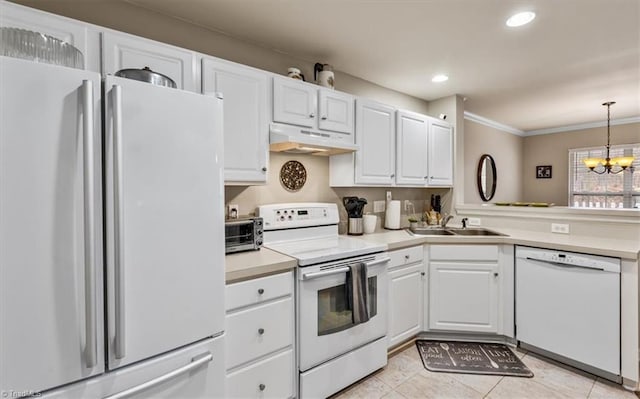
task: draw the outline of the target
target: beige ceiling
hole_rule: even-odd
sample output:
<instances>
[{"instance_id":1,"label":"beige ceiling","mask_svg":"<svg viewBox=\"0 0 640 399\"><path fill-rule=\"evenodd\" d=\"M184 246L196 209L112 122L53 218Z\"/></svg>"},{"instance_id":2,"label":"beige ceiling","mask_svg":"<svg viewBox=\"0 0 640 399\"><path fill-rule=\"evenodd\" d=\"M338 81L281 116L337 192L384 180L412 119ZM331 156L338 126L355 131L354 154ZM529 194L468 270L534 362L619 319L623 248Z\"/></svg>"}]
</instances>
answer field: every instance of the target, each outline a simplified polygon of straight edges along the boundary
<instances>
[{"instance_id":1,"label":"beige ceiling","mask_svg":"<svg viewBox=\"0 0 640 399\"><path fill-rule=\"evenodd\" d=\"M467 97L465 110L524 131L604 120L607 111L599 104L608 100L618 101L612 110L612 119L640 116L640 0L282 0L128 0L132 3L170 15L313 62L331 63L336 69L426 100L457 94ZM509 14L522 10L533 10L538 14L532 24L519 28L507 28L504 23ZM438 84L431 82L431 77L438 73L449 74L449 81Z\"/></svg>"}]
</instances>

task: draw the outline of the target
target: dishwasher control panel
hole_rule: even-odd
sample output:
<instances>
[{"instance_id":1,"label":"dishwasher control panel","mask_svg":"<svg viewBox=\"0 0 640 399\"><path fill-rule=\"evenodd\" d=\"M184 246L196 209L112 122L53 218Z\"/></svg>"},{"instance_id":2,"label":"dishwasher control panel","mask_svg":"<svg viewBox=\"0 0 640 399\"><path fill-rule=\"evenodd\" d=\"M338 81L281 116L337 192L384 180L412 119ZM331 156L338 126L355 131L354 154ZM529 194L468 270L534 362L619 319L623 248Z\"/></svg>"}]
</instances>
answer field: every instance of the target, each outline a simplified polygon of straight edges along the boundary
<instances>
[{"instance_id":1,"label":"dishwasher control panel","mask_svg":"<svg viewBox=\"0 0 640 399\"><path fill-rule=\"evenodd\" d=\"M516 246L516 258L526 259L555 264L595 269L620 273L620 259L596 255L569 252L538 248Z\"/></svg>"}]
</instances>

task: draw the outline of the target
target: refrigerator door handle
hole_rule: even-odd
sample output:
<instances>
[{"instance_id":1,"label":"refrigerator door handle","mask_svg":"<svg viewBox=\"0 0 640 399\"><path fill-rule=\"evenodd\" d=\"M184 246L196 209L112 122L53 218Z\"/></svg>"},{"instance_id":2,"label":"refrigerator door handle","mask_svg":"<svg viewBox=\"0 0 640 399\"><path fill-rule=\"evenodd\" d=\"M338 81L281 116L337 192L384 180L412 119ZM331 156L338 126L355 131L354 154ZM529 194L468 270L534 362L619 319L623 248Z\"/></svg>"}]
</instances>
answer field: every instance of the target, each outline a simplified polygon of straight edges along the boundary
<instances>
[{"instance_id":1,"label":"refrigerator door handle","mask_svg":"<svg viewBox=\"0 0 640 399\"><path fill-rule=\"evenodd\" d=\"M165 382L180 375L185 374L197 369L213 360L213 355L208 351L191 359L190 363L144 383L103 398L106 399L119 399L126 398Z\"/></svg>"},{"instance_id":2,"label":"refrigerator door handle","mask_svg":"<svg viewBox=\"0 0 640 399\"><path fill-rule=\"evenodd\" d=\"M114 208L114 276L115 282L114 287L115 293L115 323L114 354L116 359L124 358L126 354L125 335L125 321L124 262L123 235L124 221L123 217L122 162L122 88L118 85L113 85L112 90L113 141L113 188L114 196L113 200Z\"/></svg>"},{"instance_id":3,"label":"refrigerator door handle","mask_svg":"<svg viewBox=\"0 0 640 399\"><path fill-rule=\"evenodd\" d=\"M94 147L93 143L94 135L94 118L93 85L91 80L83 80L81 91L82 97L83 127L83 172L84 220L84 229L85 301L85 311L86 345L85 350L86 366L91 369L97 365L97 336L98 332L96 310L96 267L95 263L96 255L95 232L95 214Z\"/></svg>"}]
</instances>

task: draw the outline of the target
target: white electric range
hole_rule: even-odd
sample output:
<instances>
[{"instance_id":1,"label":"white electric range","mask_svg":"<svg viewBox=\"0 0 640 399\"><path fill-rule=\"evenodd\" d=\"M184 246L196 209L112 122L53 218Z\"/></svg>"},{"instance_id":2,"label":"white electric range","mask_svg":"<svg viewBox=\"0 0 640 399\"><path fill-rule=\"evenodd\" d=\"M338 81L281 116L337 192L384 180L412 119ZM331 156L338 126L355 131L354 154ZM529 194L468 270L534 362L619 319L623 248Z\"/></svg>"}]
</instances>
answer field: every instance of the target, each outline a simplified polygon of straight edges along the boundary
<instances>
[{"instance_id":1,"label":"white electric range","mask_svg":"<svg viewBox=\"0 0 640 399\"><path fill-rule=\"evenodd\" d=\"M374 244L358 238L338 235L339 215L337 205L332 203L290 203L258 206L257 215L264 219L264 247L298 259L298 267L296 271L296 312L297 364L299 372L299 398L327 397L386 365L387 300L388 288L387 266L389 262L386 245ZM366 271L366 282L368 321L355 324L347 290L347 281L353 264L363 264Z\"/></svg>"}]
</instances>

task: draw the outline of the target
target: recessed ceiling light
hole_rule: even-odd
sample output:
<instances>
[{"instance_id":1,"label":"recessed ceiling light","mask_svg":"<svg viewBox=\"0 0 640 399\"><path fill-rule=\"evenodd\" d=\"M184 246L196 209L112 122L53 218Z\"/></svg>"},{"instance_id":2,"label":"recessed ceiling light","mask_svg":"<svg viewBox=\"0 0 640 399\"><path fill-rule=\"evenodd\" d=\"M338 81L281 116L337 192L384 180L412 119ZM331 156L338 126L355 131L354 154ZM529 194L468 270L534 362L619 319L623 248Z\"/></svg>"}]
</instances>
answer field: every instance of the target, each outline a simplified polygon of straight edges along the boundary
<instances>
[{"instance_id":1,"label":"recessed ceiling light","mask_svg":"<svg viewBox=\"0 0 640 399\"><path fill-rule=\"evenodd\" d=\"M536 14L530 11L522 12L513 15L506 21L506 25L510 27L518 27L529 23L535 18Z\"/></svg>"},{"instance_id":2,"label":"recessed ceiling light","mask_svg":"<svg viewBox=\"0 0 640 399\"><path fill-rule=\"evenodd\" d=\"M435 75L432 79L432 82L437 82L435 83L443 82L448 80L448 76L443 74L437 74L439 75Z\"/></svg>"}]
</instances>

